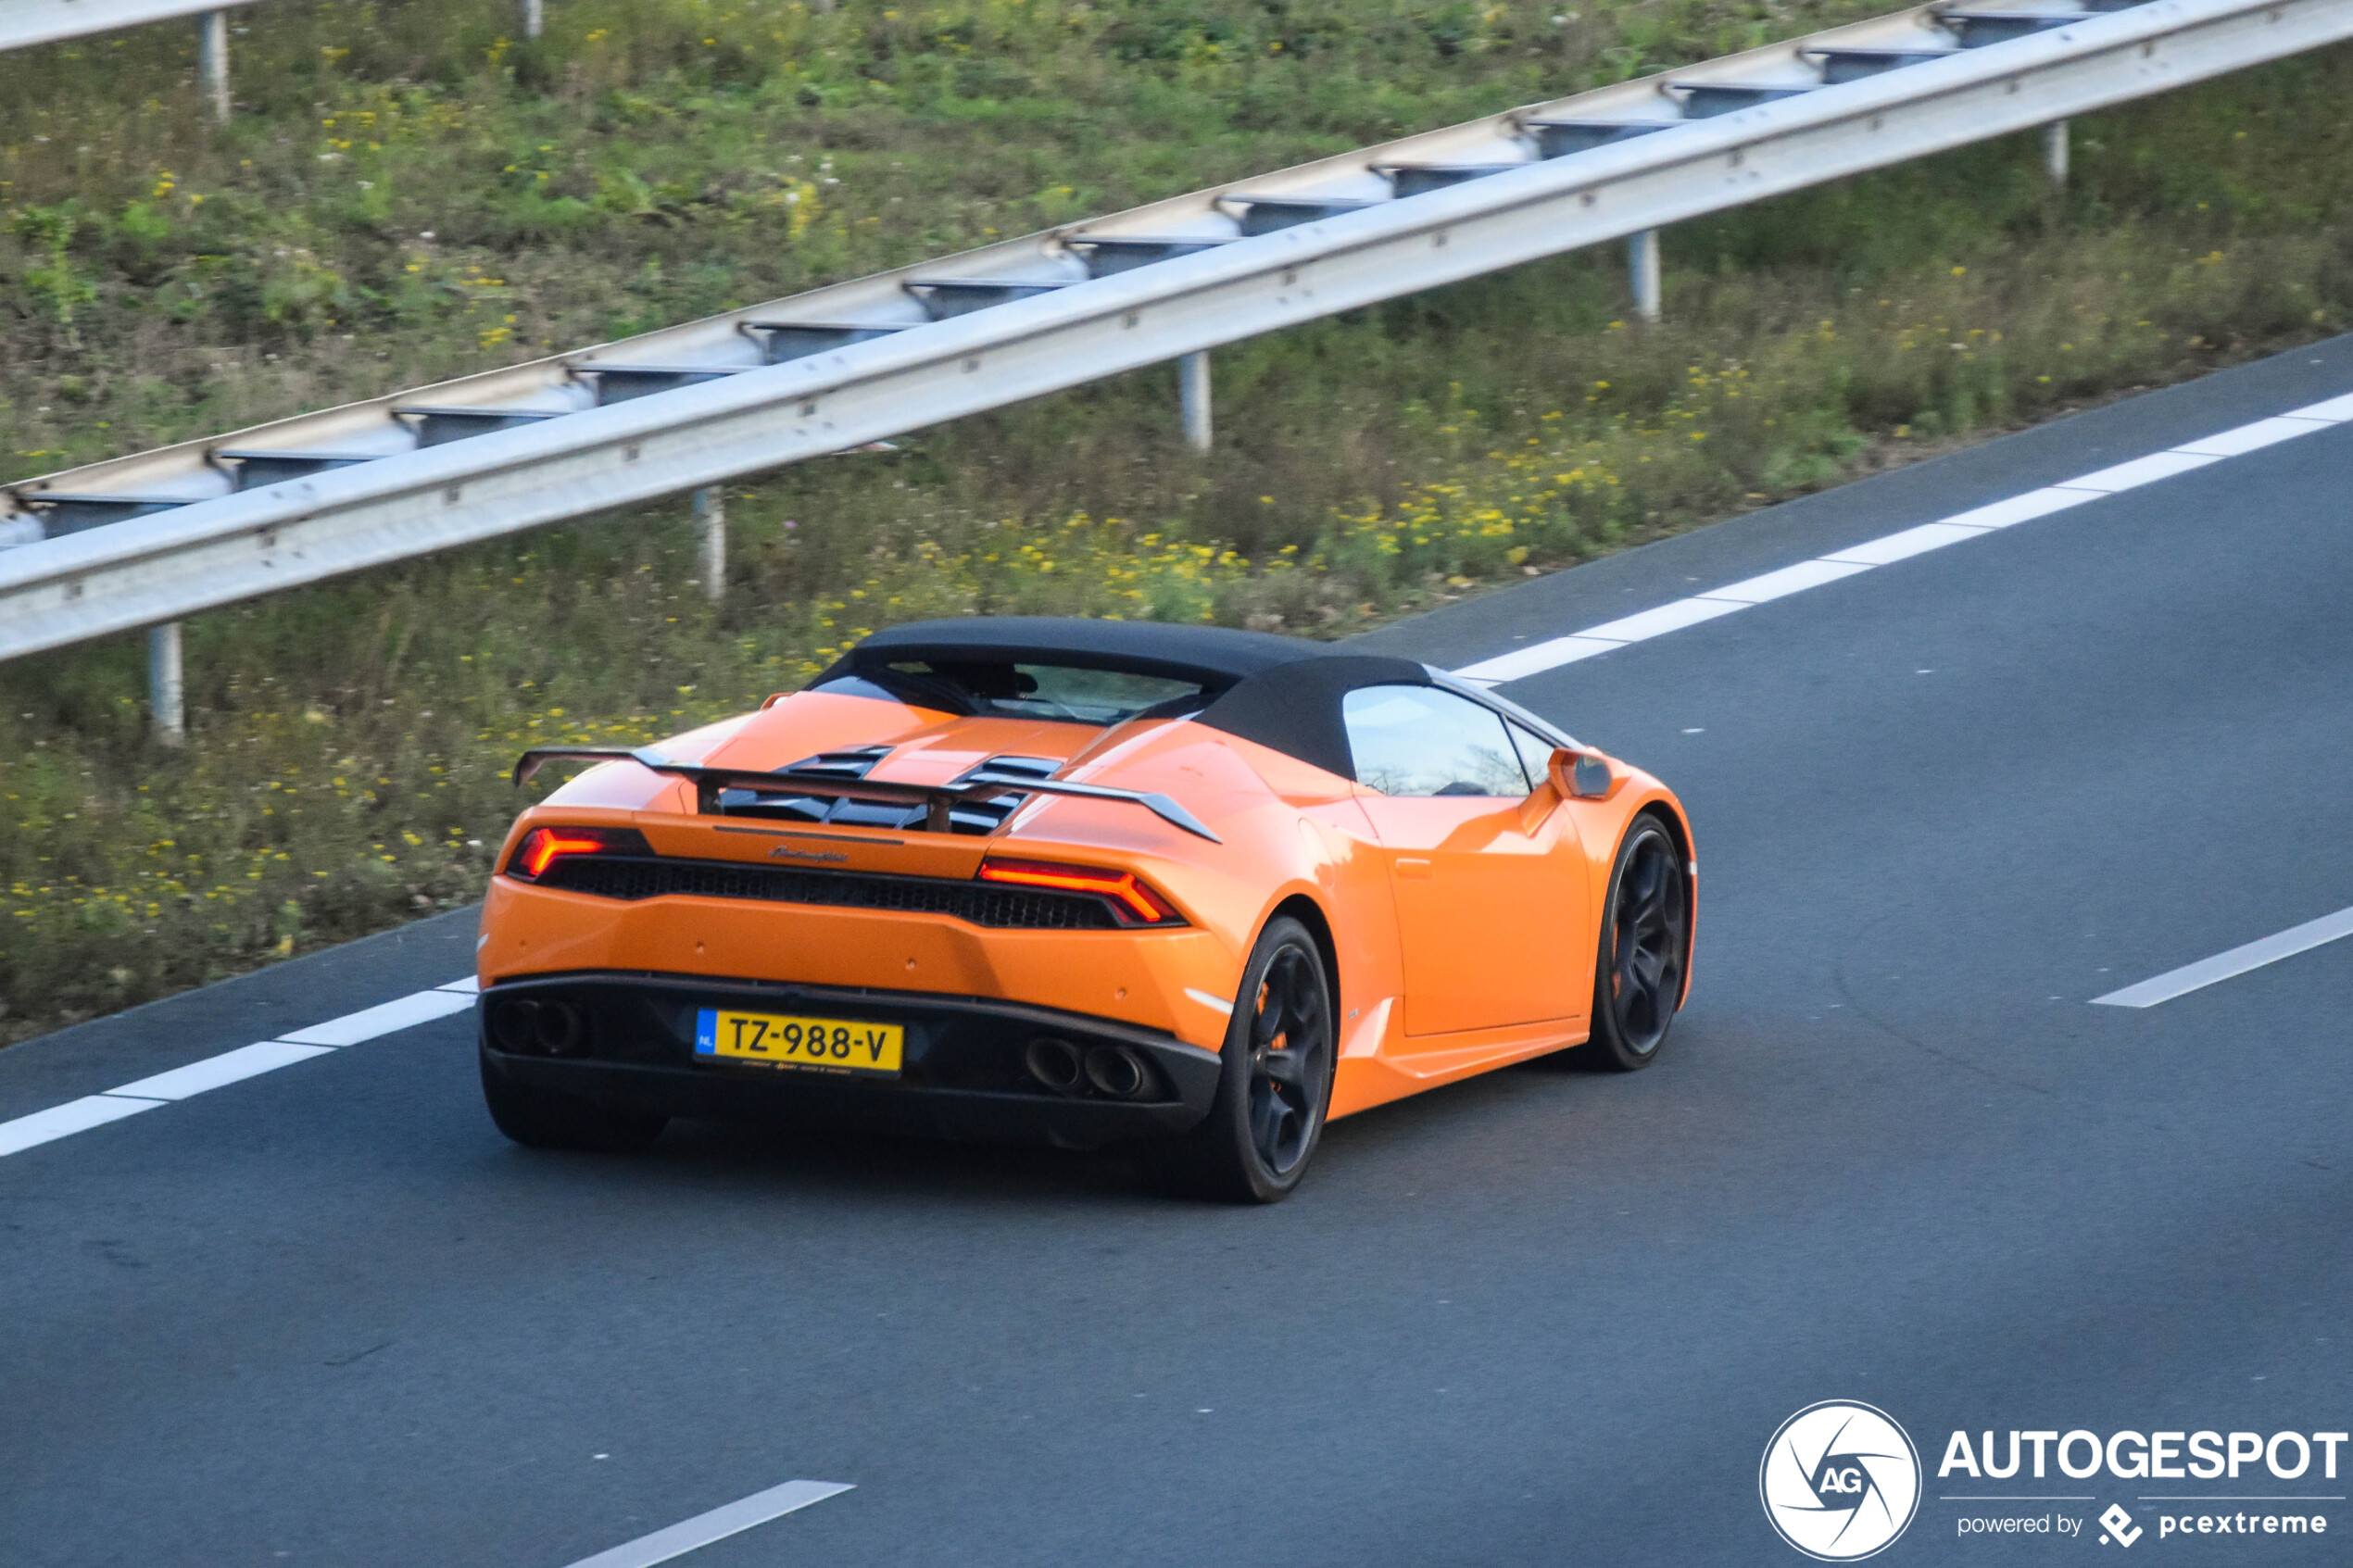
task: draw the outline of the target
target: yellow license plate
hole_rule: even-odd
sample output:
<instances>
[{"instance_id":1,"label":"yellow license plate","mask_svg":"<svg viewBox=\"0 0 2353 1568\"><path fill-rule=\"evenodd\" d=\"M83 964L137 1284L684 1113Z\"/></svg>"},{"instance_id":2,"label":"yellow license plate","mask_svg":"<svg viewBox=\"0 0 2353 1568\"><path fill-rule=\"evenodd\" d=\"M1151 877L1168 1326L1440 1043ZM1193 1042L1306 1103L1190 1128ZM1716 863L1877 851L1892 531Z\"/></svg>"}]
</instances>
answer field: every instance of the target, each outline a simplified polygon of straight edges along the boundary
<instances>
[{"instance_id":1,"label":"yellow license plate","mask_svg":"<svg viewBox=\"0 0 2353 1568\"><path fill-rule=\"evenodd\" d=\"M903 1027L897 1025L822 1018L701 1010L698 1021L696 1052L698 1058L833 1073L897 1076L902 1066Z\"/></svg>"}]
</instances>

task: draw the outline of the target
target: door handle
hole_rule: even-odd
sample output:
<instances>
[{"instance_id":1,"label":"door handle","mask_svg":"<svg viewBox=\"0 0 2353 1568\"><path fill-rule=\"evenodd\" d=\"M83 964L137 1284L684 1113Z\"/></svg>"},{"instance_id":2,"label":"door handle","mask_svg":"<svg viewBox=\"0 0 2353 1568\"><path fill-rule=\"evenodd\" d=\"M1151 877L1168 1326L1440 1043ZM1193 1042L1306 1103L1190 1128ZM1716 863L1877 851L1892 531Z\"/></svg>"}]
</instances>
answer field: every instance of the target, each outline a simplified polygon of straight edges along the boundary
<instances>
[{"instance_id":1,"label":"door handle","mask_svg":"<svg viewBox=\"0 0 2353 1568\"><path fill-rule=\"evenodd\" d=\"M1401 880L1414 880L1428 881L1432 879L1433 864L1429 859L1400 857L1394 862L1397 874Z\"/></svg>"}]
</instances>

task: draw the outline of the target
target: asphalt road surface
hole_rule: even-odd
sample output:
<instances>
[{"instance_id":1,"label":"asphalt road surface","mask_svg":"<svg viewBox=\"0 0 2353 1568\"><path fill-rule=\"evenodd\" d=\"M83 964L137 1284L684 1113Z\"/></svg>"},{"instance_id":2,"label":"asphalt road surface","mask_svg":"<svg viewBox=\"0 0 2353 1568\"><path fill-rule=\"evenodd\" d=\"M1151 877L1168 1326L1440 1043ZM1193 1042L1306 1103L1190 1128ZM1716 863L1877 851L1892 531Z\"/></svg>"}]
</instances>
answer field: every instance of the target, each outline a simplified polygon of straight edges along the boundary
<instances>
[{"instance_id":1,"label":"asphalt road surface","mask_svg":"<svg viewBox=\"0 0 2353 1568\"><path fill-rule=\"evenodd\" d=\"M2215 1505L2328 1514L2337 1538L2160 1539L2145 1494L2342 1498L2353 1482L2249 1473L2238 1484L1936 1478L1951 1431L2344 1430L2353 1419L2352 941L2331 944L2145 1010L2091 1005L2093 997L2353 905L2353 550L2346 425L1524 680L1507 693L1669 780L1696 821L1702 890L1696 992L1655 1068L1623 1079L1529 1065L1337 1123L1299 1195L1267 1210L1159 1198L1115 1159L678 1127L635 1160L529 1154L497 1136L482 1110L464 1013L0 1160L0 1563L559 1567L796 1477L856 1487L698 1550L692 1568L750 1564L1768 1564L1803 1562L1773 1535L1756 1495L1765 1442L1793 1411L1831 1398L1870 1401L1906 1425L1929 1468L1918 1517L1885 1562L2035 1562L2123 1553L2082 1534L1962 1538L1965 1517L2134 1512L2137 1562L2348 1562L2343 1501ZM1365 640L1451 668L2353 388L2353 340L2339 339L1454 607ZM461 913L0 1053L0 1120L466 973L472 917ZM2015 1492L2074 1500L1962 1504L1947 1494Z\"/></svg>"}]
</instances>

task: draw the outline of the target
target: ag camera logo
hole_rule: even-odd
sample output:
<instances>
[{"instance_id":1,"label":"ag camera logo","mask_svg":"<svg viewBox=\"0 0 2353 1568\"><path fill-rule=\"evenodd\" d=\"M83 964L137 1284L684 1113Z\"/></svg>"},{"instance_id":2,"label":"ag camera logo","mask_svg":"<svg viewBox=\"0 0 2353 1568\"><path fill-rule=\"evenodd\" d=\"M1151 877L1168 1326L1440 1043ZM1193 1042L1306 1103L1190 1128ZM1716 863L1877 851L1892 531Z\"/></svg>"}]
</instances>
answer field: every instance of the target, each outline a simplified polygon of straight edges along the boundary
<instances>
[{"instance_id":1,"label":"ag camera logo","mask_svg":"<svg viewBox=\"0 0 2353 1568\"><path fill-rule=\"evenodd\" d=\"M1799 1411L1781 1424L1768 1443L1759 1470L1760 1497L1768 1520L1790 1547L1817 1561L1842 1562L1869 1558L1898 1539L1914 1517L1920 1499L1922 1471L1917 1449L1900 1424L1875 1407L1849 1401L1824 1401Z\"/></svg>"}]
</instances>

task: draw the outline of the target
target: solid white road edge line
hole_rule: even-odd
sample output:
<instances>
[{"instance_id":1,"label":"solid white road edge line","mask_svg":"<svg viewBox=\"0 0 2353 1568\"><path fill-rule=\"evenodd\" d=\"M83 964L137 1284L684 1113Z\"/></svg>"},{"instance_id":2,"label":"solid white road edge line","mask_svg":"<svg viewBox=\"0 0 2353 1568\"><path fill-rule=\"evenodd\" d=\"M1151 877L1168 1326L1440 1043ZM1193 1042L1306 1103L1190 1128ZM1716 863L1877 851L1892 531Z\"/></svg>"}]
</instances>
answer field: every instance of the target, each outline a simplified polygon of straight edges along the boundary
<instances>
[{"instance_id":1,"label":"solid white road edge line","mask_svg":"<svg viewBox=\"0 0 2353 1568\"><path fill-rule=\"evenodd\" d=\"M2344 937L2353 935L2353 908L2347 908L2093 999L2093 1004L2141 1009L2150 1007Z\"/></svg>"},{"instance_id":2,"label":"solid white road edge line","mask_svg":"<svg viewBox=\"0 0 2353 1568\"><path fill-rule=\"evenodd\" d=\"M1905 530L1593 627L1499 655L1455 671L1456 677L1488 685L1507 683L1939 548L2353 420L2353 393L2224 431L2010 498Z\"/></svg>"},{"instance_id":3,"label":"solid white road edge line","mask_svg":"<svg viewBox=\"0 0 2353 1568\"><path fill-rule=\"evenodd\" d=\"M168 1101L175 1101L332 1051L330 1047L272 1041L247 1046L104 1092L107 1095Z\"/></svg>"},{"instance_id":4,"label":"solid white road edge line","mask_svg":"<svg viewBox=\"0 0 2353 1568\"><path fill-rule=\"evenodd\" d=\"M265 1041L243 1047L114 1088L0 1123L0 1158L283 1067L465 1010L472 1005L478 981L471 976Z\"/></svg>"},{"instance_id":5,"label":"solid white road edge line","mask_svg":"<svg viewBox=\"0 0 2353 1568\"><path fill-rule=\"evenodd\" d=\"M853 1488L852 1484L795 1479L570 1564L568 1568L648 1568Z\"/></svg>"},{"instance_id":6,"label":"solid white road edge line","mask_svg":"<svg viewBox=\"0 0 2353 1568\"><path fill-rule=\"evenodd\" d=\"M363 1042L472 1007L472 996L435 988L417 993L278 1037L291 1043L340 1047Z\"/></svg>"}]
</instances>

